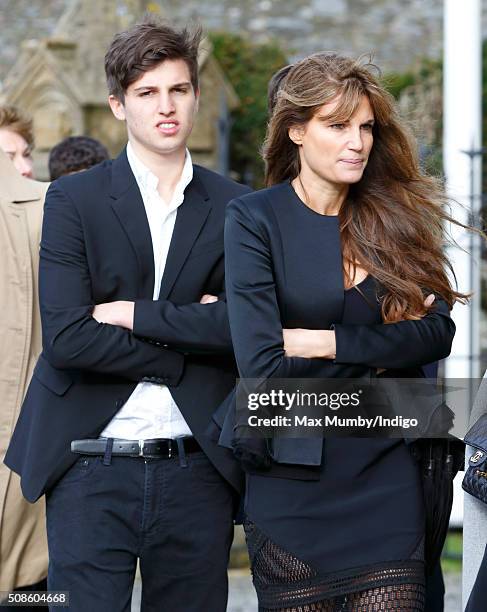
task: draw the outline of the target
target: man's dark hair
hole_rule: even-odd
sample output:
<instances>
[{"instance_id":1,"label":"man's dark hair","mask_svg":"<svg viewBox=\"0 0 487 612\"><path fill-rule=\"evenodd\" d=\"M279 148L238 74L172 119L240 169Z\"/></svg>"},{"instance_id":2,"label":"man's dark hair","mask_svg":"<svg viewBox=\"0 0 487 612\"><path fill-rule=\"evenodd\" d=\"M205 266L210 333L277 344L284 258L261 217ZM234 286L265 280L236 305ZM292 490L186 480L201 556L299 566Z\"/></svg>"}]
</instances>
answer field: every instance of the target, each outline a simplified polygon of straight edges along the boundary
<instances>
[{"instance_id":1,"label":"man's dark hair","mask_svg":"<svg viewBox=\"0 0 487 612\"><path fill-rule=\"evenodd\" d=\"M185 61L189 69L191 82L195 93L198 88L198 50L202 35L202 29L199 25L192 29L186 28L179 31L167 23L150 17L115 36L105 56L105 70L109 94L114 96L123 104L125 94L129 86L140 78L142 74L152 69L167 59L173 60L180 59Z\"/></svg>"},{"instance_id":2,"label":"man's dark hair","mask_svg":"<svg viewBox=\"0 0 487 612\"><path fill-rule=\"evenodd\" d=\"M64 175L85 170L101 162L110 158L108 151L100 142L92 138L84 136L76 136L74 137L68 137L53 147L49 155L48 165L51 181L56 179Z\"/></svg>"}]
</instances>

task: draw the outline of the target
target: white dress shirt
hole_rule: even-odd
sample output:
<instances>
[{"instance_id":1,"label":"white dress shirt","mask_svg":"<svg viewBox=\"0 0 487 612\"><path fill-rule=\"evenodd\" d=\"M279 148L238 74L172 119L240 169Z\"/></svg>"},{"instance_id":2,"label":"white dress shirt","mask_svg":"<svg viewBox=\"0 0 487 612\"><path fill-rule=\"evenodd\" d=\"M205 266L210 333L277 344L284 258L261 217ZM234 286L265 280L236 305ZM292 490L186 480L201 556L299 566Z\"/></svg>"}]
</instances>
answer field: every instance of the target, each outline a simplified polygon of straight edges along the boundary
<instances>
[{"instance_id":1,"label":"white dress shirt","mask_svg":"<svg viewBox=\"0 0 487 612\"><path fill-rule=\"evenodd\" d=\"M173 399L167 386L145 382L140 382L125 404L117 413L100 435L100 437L139 440L155 438L176 438L182 436L191 436L192 433ZM176 219L177 209L184 201L184 190L193 178L193 168L190 154L187 149L183 170L170 202L165 202L157 191L158 179L137 157L129 142L127 146L127 158L140 190L150 228L154 257L155 278L153 296L153 300L158 300L160 287Z\"/></svg>"}]
</instances>

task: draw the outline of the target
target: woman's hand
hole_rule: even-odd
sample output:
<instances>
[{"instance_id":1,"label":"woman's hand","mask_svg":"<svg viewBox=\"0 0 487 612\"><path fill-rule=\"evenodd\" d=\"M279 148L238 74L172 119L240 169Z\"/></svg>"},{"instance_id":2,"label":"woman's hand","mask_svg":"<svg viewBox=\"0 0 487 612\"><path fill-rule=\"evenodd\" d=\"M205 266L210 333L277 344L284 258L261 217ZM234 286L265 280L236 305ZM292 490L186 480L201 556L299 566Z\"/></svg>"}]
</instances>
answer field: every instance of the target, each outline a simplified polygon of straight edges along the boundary
<instances>
[{"instance_id":1,"label":"woman's hand","mask_svg":"<svg viewBox=\"0 0 487 612\"><path fill-rule=\"evenodd\" d=\"M287 357L319 358L334 359L336 354L335 332L332 330L314 330L295 328L297 329L283 329L284 350Z\"/></svg>"}]
</instances>

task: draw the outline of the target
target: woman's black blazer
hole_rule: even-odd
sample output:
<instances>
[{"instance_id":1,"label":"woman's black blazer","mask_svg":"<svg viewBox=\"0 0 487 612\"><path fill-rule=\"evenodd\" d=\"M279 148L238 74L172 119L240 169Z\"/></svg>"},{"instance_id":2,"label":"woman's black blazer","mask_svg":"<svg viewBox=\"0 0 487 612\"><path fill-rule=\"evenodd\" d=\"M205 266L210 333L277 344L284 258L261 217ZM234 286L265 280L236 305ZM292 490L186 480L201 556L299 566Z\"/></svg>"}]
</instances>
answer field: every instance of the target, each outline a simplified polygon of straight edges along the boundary
<instances>
[{"instance_id":1,"label":"woman's black blazer","mask_svg":"<svg viewBox=\"0 0 487 612\"><path fill-rule=\"evenodd\" d=\"M343 270L338 219L317 214L300 201L290 184L286 182L260 191L247 194L231 201L227 207L225 229L225 274L227 305L233 344L240 377L258 379L283 378L345 377L354 378L375 376L378 368L393 369L408 369L419 376L420 366L449 356L455 329L447 304L441 299L436 300L434 310L419 320L410 320L389 324L341 324L344 297ZM332 360L287 357L284 352L282 329L299 327L322 329L334 328L336 336L336 358ZM307 449L303 449L300 462L300 451L279 449L274 459L280 463L316 464L322 449L316 449L315 460L310 462ZM321 233L314 237L315 228Z\"/></svg>"}]
</instances>

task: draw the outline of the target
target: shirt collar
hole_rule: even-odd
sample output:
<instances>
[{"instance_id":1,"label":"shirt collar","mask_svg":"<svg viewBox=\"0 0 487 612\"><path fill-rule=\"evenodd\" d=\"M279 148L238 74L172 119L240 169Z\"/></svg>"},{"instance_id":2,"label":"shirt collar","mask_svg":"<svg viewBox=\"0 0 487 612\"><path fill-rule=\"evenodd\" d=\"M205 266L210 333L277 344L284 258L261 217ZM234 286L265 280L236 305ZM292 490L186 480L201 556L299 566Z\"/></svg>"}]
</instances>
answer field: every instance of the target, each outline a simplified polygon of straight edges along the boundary
<instances>
[{"instance_id":1,"label":"shirt collar","mask_svg":"<svg viewBox=\"0 0 487 612\"><path fill-rule=\"evenodd\" d=\"M142 192L157 191L159 180L153 173L137 156L130 142L127 142L127 155L128 161L139 187ZM193 178L193 168L192 159L189 151L186 147L184 166L179 180L175 188L170 206L178 206L184 201L184 191Z\"/></svg>"}]
</instances>

